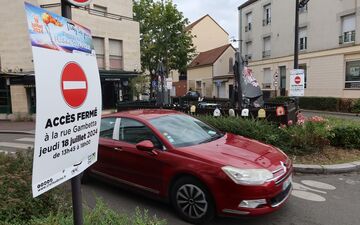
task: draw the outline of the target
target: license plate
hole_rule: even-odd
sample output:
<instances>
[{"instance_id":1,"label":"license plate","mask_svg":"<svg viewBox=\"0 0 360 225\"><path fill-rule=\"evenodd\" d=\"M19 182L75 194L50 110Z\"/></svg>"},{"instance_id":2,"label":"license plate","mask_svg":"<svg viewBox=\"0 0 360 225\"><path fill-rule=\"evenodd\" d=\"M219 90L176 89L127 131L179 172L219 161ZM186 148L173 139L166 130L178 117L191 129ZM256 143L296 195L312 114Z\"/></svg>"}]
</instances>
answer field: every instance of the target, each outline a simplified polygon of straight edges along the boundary
<instances>
[{"instance_id":1,"label":"license plate","mask_svg":"<svg viewBox=\"0 0 360 225\"><path fill-rule=\"evenodd\" d=\"M287 189L292 182L292 175L290 175L283 183L283 188L282 189L283 191Z\"/></svg>"}]
</instances>

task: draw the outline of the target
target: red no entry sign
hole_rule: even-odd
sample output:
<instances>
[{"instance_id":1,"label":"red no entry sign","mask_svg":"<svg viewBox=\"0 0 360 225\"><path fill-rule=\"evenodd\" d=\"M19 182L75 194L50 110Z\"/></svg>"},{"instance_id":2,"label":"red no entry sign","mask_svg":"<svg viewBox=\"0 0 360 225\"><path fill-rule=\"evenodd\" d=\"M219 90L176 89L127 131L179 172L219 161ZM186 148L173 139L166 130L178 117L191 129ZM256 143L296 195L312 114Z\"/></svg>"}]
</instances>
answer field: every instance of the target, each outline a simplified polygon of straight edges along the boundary
<instances>
[{"instance_id":1,"label":"red no entry sign","mask_svg":"<svg viewBox=\"0 0 360 225\"><path fill-rule=\"evenodd\" d=\"M84 72L80 66L77 63L73 62L69 62L71 63L66 64L62 72L61 80L61 84L62 92L65 102L71 107L73 108L77 108L82 105L86 98L88 90L88 85L86 76Z\"/></svg>"},{"instance_id":2,"label":"red no entry sign","mask_svg":"<svg viewBox=\"0 0 360 225\"><path fill-rule=\"evenodd\" d=\"M296 76L295 78L295 82L296 84L300 84L301 82L301 77L300 76Z\"/></svg>"}]
</instances>

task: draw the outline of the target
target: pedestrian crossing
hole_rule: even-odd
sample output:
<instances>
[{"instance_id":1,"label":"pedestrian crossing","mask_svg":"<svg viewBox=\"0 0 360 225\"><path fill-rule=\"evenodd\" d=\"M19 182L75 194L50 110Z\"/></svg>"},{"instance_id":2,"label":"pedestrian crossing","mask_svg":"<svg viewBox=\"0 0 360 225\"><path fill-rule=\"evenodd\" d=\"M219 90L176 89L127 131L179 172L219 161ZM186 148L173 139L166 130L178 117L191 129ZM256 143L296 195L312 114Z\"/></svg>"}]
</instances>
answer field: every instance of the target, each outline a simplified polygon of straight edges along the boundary
<instances>
[{"instance_id":1,"label":"pedestrian crossing","mask_svg":"<svg viewBox=\"0 0 360 225\"><path fill-rule=\"evenodd\" d=\"M0 141L0 155L1 153L6 154L14 154L21 151L33 149L34 145L35 138L23 137L22 138L18 138L12 141Z\"/></svg>"}]
</instances>

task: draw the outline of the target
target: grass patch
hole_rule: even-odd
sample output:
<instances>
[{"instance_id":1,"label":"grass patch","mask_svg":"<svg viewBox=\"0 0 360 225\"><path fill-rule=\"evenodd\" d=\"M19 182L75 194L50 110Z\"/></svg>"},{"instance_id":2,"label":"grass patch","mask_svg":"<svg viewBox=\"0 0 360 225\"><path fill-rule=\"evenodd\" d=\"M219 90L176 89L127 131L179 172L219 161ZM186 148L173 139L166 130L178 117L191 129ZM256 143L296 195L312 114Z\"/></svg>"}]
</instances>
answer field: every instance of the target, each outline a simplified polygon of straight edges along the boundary
<instances>
[{"instance_id":1,"label":"grass patch","mask_svg":"<svg viewBox=\"0 0 360 225\"><path fill-rule=\"evenodd\" d=\"M294 163L301 164L316 164L325 165L338 164L351 162L356 161L360 161L360 151L355 149L350 149L352 150L332 147L327 147L321 151L311 154L302 156L290 155L290 157L293 161Z\"/></svg>"}]
</instances>

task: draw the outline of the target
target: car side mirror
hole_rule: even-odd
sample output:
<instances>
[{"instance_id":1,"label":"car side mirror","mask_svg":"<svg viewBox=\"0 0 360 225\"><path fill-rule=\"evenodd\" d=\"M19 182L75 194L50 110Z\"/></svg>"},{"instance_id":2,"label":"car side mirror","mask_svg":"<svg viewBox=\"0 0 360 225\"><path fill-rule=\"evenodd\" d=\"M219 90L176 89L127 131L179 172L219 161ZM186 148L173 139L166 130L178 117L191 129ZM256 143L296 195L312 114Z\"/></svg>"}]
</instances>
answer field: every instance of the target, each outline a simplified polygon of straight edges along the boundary
<instances>
[{"instance_id":1,"label":"car side mirror","mask_svg":"<svg viewBox=\"0 0 360 225\"><path fill-rule=\"evenodd\" d=\"M149 140L146 140L142 141L137 144L136 143L136 147L138 150L151 152L155 148L153 143Z\"/></svg>"}]
</instances>

